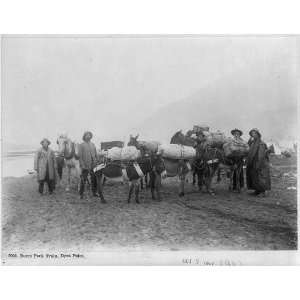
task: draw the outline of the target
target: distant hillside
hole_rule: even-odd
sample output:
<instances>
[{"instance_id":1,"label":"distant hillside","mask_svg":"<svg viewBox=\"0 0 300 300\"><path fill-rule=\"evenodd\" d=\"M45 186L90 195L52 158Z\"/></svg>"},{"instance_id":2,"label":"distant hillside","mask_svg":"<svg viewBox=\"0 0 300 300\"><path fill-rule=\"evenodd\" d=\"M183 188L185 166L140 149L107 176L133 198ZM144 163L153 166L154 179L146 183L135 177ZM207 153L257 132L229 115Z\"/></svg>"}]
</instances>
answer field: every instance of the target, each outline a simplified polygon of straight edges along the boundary
<instances>
[{"instance_id":1,"label":"distant hillside","mask_svg":"<svg viewBox=\"0 0 300 300\"><path fill-rule=\"evenodd\" d=\"M9 142L5 142L5 140L2 144L2 153L6 155L9 153L31 153L39 147L39 145L35 146L31 145L20 144Z\"/></svg>"},{"instance_id":2,"label":"distant hillside","mask_svg":"<svg viewBox=\"0 0 300 300\"><path fill-rule=\"evenodd\" d=\"M141 136L163 140L169 140L172 134L179 129L187 130L193 126L193 124L206 123L210 125L212 129L219 129L229 134L230 130L236 127L241 128L248 136L248 130L253 127L258 127L265 138L274 138L278 140L285 139L296 139L297 107L295 74L291 74L291 70L287 68L278 70L270 65L267 66L262 64L257 66L257 70L242 70L227 77L222 78L199 90L199 91L187 98L162 108L141 124L139 126ZM272 104L265 106L264 99L273 100L267 102Z\"/></svg>"}]
</instances>

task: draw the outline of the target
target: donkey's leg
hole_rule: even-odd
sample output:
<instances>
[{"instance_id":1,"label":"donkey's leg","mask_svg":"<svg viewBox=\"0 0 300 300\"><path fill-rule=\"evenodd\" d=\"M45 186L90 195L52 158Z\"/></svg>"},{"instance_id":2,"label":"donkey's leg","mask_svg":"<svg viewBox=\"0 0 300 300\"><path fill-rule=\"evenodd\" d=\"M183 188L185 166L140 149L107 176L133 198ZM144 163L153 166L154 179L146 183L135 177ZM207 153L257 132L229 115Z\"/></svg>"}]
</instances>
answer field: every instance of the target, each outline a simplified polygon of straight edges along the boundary
<instances>
[{"instance_id":1,"label":"donkey's leg","mask_svg":"<svg viewBox=\"0 0 300 300\"><path fill-rule=\"evenodd\" d=\"M240 165L237 166L236 175L236 189L239 194L241 191L241 183L240 179L241 175L241 169Z\"/></svg>"},{"instance_id":2,"label":"donkey's leg","mask_svg":"<svg viewBox=\"0 0 300 300\"><path fill-rule=\"evenodd\" d=\"M179 188L179 195L180 197L184 196L184 192L185 178L186 176L185 175L181 175L180 177Z\"/></svg>"},{"instance_id":3,"label":"donkey's leg","mask_svg":"<svg viewBox=\"0 0 300 300\"><path fill-rule=\"evenodd\" d=\"M80 161L76 161L75 163L75 167L76 175L75 173L76 178L76 182L77 190L79 193L80 187L80 182L81 170L79 162Z\"/></svg>"},{"instance_id":4,"label":"donkey's leg","mask_svg":"<svg viewBox=\"0 0 300 300\"><path fill-rule=\"evenodd\" d=\"M129 184L129 188L128 199L128 203L130 203L131 197L133 192L134 186L132 182L130 180Z\"/></svg>"},{"instance_id":5,"label":"donkey's leg","mask_svg":"<svg viewBox=\"0 0 300 300\"><path fill-rule=\"evenodd\" d=\"M144 188L144 181L143 183L144 177L141 177L139 181L140 181L141 190L145 189Z\"/></svg>"},{"instance_id":6,"label":"donkey's leg","mask_svg":"<svg viewBox=\"0 0 300 300\"><path fill-rule=\"evenodd\" d=\"M150 176L150 178L149 185L150 183L151 192L152 200L155 200L156 199L155 194L155 175L153 171L152 171L149 176Z\"/></svg>"},{"instance_id":7,"label":"donkey's leg","mask_svg":"<svg viewBox=\"0 0 300 300\"><path fill-rule=\"evenodd\" d=\"M198 171L197 174L198 184L198 188L201 193L203 186L203 173L202 171Z\"/></svg>"},{"instance_id":8,"label":"donkey's leg","mask_svg":"<svg viewBox=\"0 0 300 300\"><path fill-rule=\"evenodd\" d=\"M134 184L135 190L135 199L136 203L140 204L138 203L140 203L139 198L139 190L140 186L138 181L137 180Z\"/></svg>"},{"instance_id":9,"label":"donkey's leg","mask_svg":"<svg viewBox=\"0 0 300 300\"><path fill-rule=\"evenodd\" d=\"M207 192L211 195L215 195L215 194L211 187L212 185L212 181L214 173L213 167L209 166L207 170L207 172L205 178L205 183Z\"/></svg>"},{"instance_id":10,"label":"donkey's leg","mask_svg":"<svg viewBox=\"0 0 300 300\"><path fill-rule=\"evenodd\" d=\"M150 186L149 179L148 181L150 174L148 173L146 173L144 179L145 177L145 184L147 190Z\"/></svg>"},{"instance_id":11,"label":"donkey's leg","mask_svg":"<svg viewBox=\"0 0 300 300\"><path fill-rule=\"evenodd\" d=\"M234 172L234 168L230 168L229 181L229 191L232 191L233 189L233 184Z\"/></svg>"},{"instance_id":12,"label":"donkey's leg","mask_svg":"<svg viewBox=\"0 0 300 300\"><path fill-rule=\"evenodd\" d=\"M69 166L67 166L67 184L66 191L68 192L70 191L71 179L71 167Z\"/></svg>"},{"instance_id":13,"label":"donkey's leg","mask_svg":"<svg viewBox=\"0 0 300 300\"><path fill-rule=\"evenodd\" d=\"M220 183L221 181L221 169L222 168L218 167L217 172L217 183Z\"/></svg>"},{"instance_id":14,"label":"donkey's leg","mask_svg":"<svg viewBox=\"0 0 300 300\"><path fill-rule=\"evenodd\" d=\"M161 191L160 193L161 189L161 175L157 174L155 176L155 188L157 196L157 200L160 201L161 201Z\"/></svg>"},{"instance_id":15,"label":"donkey's leg","mask_svg":"<svg viewBox=\"0 0 300 300\"><path fill-rule=\"evenodd\" d=\"M60 157L58 157L56 158L57 166L57 180L58 178L57 186L60 187L62 186L62 179L64 164L64 158Z\"/></svg>"},{"instance_id":16,"label":"donkey's leg","mask_svg":"<svg viewBox=\"0 0 300 300\"><path fill-rule=\"evenodd\" d=\"M101 199L101 203L107 203L105 199L104 200L103 189L102 181L103 179L103 174L99 171L95 173L97 185L97 191Z\"/></svg>"},{"instance_id":17,"label":"donkey's leg","mask_svg":"<svg viewBox=\"0 0 300 300\"><path fill-rule=\"evenodd\" d=\"M197 176L196 171L193 171L193 179L192 184L195 185L196 183L196 174ZM198 180L199 182L199 179Z\"/></svg>"}]
</instances>

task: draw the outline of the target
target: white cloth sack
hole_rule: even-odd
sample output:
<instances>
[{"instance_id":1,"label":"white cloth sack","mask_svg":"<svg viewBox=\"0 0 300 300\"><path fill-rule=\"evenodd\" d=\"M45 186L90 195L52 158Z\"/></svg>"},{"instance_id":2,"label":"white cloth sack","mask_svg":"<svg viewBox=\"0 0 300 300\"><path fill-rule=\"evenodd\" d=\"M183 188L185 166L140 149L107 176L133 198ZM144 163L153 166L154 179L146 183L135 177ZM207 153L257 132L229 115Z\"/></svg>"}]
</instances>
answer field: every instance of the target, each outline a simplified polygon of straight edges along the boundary
<instances>
[{"instance_id":1,"label":"white cloth sack","mask_svg":"<svg viewBox=\"0 0 300 300\"><path fill-rule=\"evenodd\" d=\"M163 144L158 147L158 153L162 155L162 157L173 159L192 159L196 157L196 151L193 147L180 145L176 144Z\"/></svg>"},{"instance_id":2,"label":"white cloth sack","mask_svg":"<svg viewBox=\"0 0 300 300\"><path fill-rule=\"evenodd\" d=\"M112 148L107 151L107 155L108 159L115 160L134 160L138 159L141 155L140 151L135 147L133 146L127 146L122 148L116 147L114 147Z\"/></svg>"},{"instance_id":3,"label":"white cloth sack","mask_svg":"<svg viewBox=\"0 0 300 300\"><path fill-rule=\"evenodd\" d=\"M138 143L148 151L155 153L157 152L158 148L158 147L161 143L157 141L141 141Z\"/></svg>"}]
</instances>

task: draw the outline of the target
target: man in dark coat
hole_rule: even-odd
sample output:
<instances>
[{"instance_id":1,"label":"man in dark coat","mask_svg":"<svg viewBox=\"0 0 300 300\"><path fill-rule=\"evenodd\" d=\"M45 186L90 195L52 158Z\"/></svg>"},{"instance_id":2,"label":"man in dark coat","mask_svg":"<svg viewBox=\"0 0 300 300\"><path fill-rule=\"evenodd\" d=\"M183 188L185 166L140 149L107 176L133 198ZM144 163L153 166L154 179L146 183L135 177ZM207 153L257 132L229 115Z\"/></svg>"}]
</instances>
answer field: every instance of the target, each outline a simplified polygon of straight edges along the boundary
<instances>
[{"instance_id":1,"label":"man in dark coat","mask_svg":"<svg viewBox=\"0 0 300 300\"><path fill-rule=\"evenodd\" d=\"M85 132L83 136L83 140L84 142L80 144L79 149L79 160L81 171L81 179L80 188L79 195L80 193L80 198L83 198L84 188L86 182L89 174L91 179L91 184L93 196L97 197L102 195L103 194L99 195L97 193L97 179L95 174L93 170L97 165L98 161L98 157L97 152L95 145L91 141L91 140L93 136L91 132L87 131L88 132Z\"/></svg>"},{"instance_id":2,"label":"man in dark coat","mask_svg":"<svg viewBox=\"0 0 300 300\"><path fill-rule=\"evenodd\" d=\"M266 144L261 140L261 135L258 129L254 128L249 133L250 137L249 144L250 148L247 160L247 185L248 189L254 190L254 195L258 196L265 196L265 191L271 189L270 170L269 163L268 148Z\"/></svg>"}]
</instances>

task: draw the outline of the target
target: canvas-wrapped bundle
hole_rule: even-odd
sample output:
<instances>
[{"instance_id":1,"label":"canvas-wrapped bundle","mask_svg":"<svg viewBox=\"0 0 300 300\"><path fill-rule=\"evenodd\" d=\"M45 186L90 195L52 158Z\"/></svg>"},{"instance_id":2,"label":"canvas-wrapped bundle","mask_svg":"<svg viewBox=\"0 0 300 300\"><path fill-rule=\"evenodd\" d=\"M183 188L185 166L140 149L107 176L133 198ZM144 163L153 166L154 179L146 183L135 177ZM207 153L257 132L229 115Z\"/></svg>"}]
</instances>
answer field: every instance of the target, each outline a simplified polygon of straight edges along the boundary
<instances>
[{"instance_id":1,"label":"canvas-wrapped bundle","mask_svg":"<svg viewBox=\"0 0 300 300\"><path fill-rule=\"evenodd\" d=\"M203 124L199 125L194 125L193 128L193 132L196 133L202 131L209 131L209 126L205 125L206 124Z\"/></svg>"},{"instance_id":2,"label":"canvas-wrapped bundle","mask_svg":"<svg viewBox=\"0 0 300 300\"><path fill-rule=\"evenodd\" d=\"M193 147L175 144L163 144L159 146L158 147L158 153L162 155L162 157L173 159L182 159L187 160L192 159L196 157L196 151Z\"/></svg>"},{"instance_id":3,"label":"canvas-wrapped bundle","mask_svg":"<svg viewBox=\"0 0 300 300\"><path fill-rule=\"evenodd\" d=\"M206 141L207 145L212 146L210 147L218 148L222 149L223 145L228 141L228 138L226 138L225 134L219 131L215 132L210 132L206 131L204 132L203 132L206 138Z\"/></svg>"},{"instance_id":4,"label":"canvas-wrapped bundle","mask_svg":"<svg viewBox=\"0 0 300 300\"><path fill-rule=\"evenodd\" d=\"M140 145L145 151L155 153L158 151L158 147L161 143L157 141L140 141L139 143Z\"/></svg>"},{"instance_id":5,"label":"canvas-wrapped bundle","mask_svg":"<svg viewBox=\"0 0 300 300\"><path fill-rule=\"evenodd\" d=\"M223 149L226 157L230 158L231 157L246 157L249 151L249 147L247 143L241 139L230 139L223 145Z\"/></svg>"},{"instance_id":6,"label":"canvas-wrapped bundle","mask_svg":"<svg viewBox=\"0 0 300 300\"><path fill-rule=\"evenodd\" d=\"M133 146L127 146L122 148L116 147L114 147L108 150L107 153L107 158L113 161L118 160L126 160L131 161L129 160L134 160L138 159L141 155L140 150Z\"/></svg>"}]
</instances>

